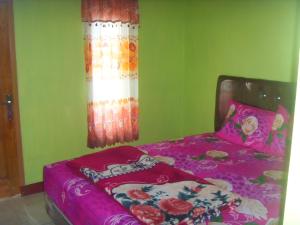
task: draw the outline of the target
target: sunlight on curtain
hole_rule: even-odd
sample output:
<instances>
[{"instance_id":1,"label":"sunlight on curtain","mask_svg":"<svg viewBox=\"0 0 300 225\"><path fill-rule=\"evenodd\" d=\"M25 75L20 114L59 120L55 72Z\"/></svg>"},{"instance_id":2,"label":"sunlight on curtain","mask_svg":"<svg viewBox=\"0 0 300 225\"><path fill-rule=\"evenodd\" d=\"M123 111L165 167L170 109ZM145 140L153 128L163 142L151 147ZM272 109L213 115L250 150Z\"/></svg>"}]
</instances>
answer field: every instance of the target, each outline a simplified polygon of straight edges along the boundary
<instances>
[{"instance_id":1,"label":"sunlight on curtain","mask_svg":"<svg viewBox=\"0 0 300 225\"><path fill-rule=\"evenodd\" d=\"M121 143L138 139L138 9L137 0L82 0L82 11L85 30L85 66L89 92L88 109L88 147L101 147L114 144L119 142Z\"/></svg>"},{"instance_id":2,"label":"sunlight on curtain","mask_svg":"<svg viewBox=\"0 0 300 225\"><path fill-rule=\"evenodd\" d=\"M287 190L285 207L284 218L284 225L300 225L300 211L299 207L300 197L299 190L300 192L300 140L299 136L300 132L300 72L299 61L298 70L298 75L297 88L294 118L293 133L290 160Z\"/></svg>"}]
</instances>

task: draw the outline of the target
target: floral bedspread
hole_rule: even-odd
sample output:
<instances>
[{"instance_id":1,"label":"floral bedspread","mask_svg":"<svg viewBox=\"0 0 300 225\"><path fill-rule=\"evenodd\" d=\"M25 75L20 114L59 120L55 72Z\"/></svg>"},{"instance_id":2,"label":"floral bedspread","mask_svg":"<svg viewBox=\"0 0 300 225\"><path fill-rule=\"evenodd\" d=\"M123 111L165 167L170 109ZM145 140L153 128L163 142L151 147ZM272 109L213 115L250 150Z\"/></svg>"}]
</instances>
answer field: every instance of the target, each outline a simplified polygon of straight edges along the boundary
<instances>
[{"instance_id":1,"label":"floral bedspread","mask_svg":"<svg viewBox=\"0 0 300 225\"><path fill-rule=\"evenodd\" d=\"M233 210L241 205L241 201L240 196L211 183L201 178L176 168L149 155L132 146L121 146L77 158L66 163L74 170L79 171L90 180L101 190L105 190L110 195L133 215L144 224L153 225L168 225L179 224L183 225L192 224L198 224L214 220L222 215L223 210L230 208Z\"/></svg>"},{"instance_id":2,"label":"floral bedspread","mask_svg":"<svg viewBox=\"0 0 300 225\"><path fill-rule=\"evenodd\" d=\"M212 225L274 225L278 223L280 203L281 184L284 176L283 171L283 158L276 156L267 155L248 148L236 145L218 138L212 134L204 134L202 135L190 136L183 139L139 146L138 148L148 153L157 159L187 172L203 178L209 182L226 191L231 191L237 194L241 197L241 204L233 210L229 208L226 212L221 214L208 223ZM121 206L104 192L100 191L92 184L66 166L66 162L59 162L45 167L44 171L45 191L67 217L75 225L120 225L122 224L133 225L141 224ZM164 206L167 210L176 211L178 202L174 201L168 201ZM140 192L132 192L131 195L136 196L143 197ZM138 213L143 213L147 209L134 209ZM149 212L148 216L157 216L157 214ZM199 210L192 213L204 213Z\"/></svg>"}]
</instances>

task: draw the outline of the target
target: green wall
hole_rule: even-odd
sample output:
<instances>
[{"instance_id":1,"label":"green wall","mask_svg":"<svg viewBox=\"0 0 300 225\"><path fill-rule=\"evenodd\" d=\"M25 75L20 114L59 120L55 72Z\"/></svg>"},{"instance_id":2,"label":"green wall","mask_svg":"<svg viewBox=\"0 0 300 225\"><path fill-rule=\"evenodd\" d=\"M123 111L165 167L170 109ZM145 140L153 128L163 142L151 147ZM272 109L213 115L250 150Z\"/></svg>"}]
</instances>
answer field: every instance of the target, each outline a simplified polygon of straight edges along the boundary
<instances>
[{"instance_id":1,"label":"green wall","mask_svg":"<svg viewBox=\"0 0 300 225\"><path fill-rule=\"evenodd\" d=\"M140 51L139 72L140 124L140 140L132 144L148 143L165 139L212 130L216 79L219 74L248 75L254 77L288 81L294 80L296 64L296 0L254 0L250 1L230 0L191 0L187 1L177 0L140 0L140 24L139 37ZM80 0L14 0L17 65L25 175L26 184L40 181L42 177L42 168L45 164L92 152L86 148L86 91L83 60L83 28L80 19Z\"/></svg>"},{"instance_id":2,"label":"green wall","mask_svg":"<svg viewBox=\"0 0 300 225\"><path fill-rule=\"evenodd\" d=\"M86 146L86 90L84 74L83 41L83 28L80 19L80 0L14 0L17 65L23 149L26 184L40 181L42 177L42 169L45 164L91 152ZM140 140L134 144L148 143L169 138L177 138L182 136L183 119L183 111L176 107L182 103L182 87L184 71L184 30L178 28L184 27L183 13L180 1L164 0L166 1L144 0L140 2L141 21L140 26L140 68L139 92L140 102Z\"/></svg>"},{"instance_id":3,"label":"green wall","mask_svg":"<svg viewBox=\"0 0 300 225\"><path fill-rule=\"evenodd\" d=\"M68 158L83 153L85 149L86 122L85 101L86 95L82 54L83 50L82 37L83 31L79 20L80 16L80 6L79 1L48 1L26 0L15 0L14 5L14 11L16 42L17 70L19 93L22 142L26 184L42 180L42 167L47 163Z\"/></svg>"},{"instance_id":4,"label":"green wall","mask_svg":"<svg viewBox=\"0 0 300 225\"><path fill-rule=\"evenodd\" d=\"M183 103L183 89L182 85L184 81L184 23L184 13L181 0L140 0L140 19L139 42L140 47L139 68L140 129L140 141L137 143L148 143L169 138L177 138L182 136L183 118L183 112L181 106Z\"/></svg>"},{"instance_id":5,"label":"green wall","mask_svg":"<svg viewBox=\"0 0 300 225\"><path fill-rule=\"evenodd\" d=\"M184 95L185 99L184 124L184 134L192 134L202 132L213 131L213 125L215 102L215 91L217 78L219 74L234 75L241 75L254 78L260 78L273 80L288 81L294 80L297 69L296 36L296 22L297 0L221 0L205 0L201 1L193 0L188 3L186 22L186 70Z\"/></svg>"}]
</instances>

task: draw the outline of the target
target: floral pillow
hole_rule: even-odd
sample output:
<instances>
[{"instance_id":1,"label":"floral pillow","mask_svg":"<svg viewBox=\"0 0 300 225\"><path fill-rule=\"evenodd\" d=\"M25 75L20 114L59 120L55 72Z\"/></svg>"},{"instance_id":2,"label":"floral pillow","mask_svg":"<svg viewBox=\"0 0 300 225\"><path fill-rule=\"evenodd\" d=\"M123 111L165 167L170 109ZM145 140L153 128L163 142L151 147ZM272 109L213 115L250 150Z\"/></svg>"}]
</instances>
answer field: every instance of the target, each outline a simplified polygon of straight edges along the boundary
<instances>
[{"instance_id":1,"label":"floral pillow","mask_svg":"<svg viewBox=\"0 0 300 225\"><path fill-rule=\"evenodd\" d=\"M286 144L286 140L288 135L288 128L289 114L285 107L281 105L279 105L277 110L276 113L275 118L273 122L271 130L270 130L268 138L266 143L267 145L265 149L264 148L265 151L276 155L283 156L284 156Z\"/></svg>"},{"instance_id":2,"label":"floral pillow","mask_svg":"<svg viewBox=\"0 0 300 225\"><path fill-rule=\"evenodd\" d=\"M266 144L269 136L270 131L272 127L275 114L274 112L269 111L250 106L231 100L229 105L229 109L225 119L225 123L221 130L216 133L217 136L233 143L238 144L258 150L263 150L267 148Z\"/></svg>"}]
</instances>

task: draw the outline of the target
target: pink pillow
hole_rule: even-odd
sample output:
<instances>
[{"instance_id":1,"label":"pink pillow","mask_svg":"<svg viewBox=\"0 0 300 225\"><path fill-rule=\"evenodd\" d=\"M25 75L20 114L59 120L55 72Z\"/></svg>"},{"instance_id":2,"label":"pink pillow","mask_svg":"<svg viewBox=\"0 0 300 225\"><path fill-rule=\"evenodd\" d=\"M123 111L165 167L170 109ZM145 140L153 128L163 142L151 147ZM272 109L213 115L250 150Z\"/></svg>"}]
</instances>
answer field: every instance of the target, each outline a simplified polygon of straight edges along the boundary
<instances>
[{"instance_id":1,"label":"pink pillow","mask_svg":"<svg viewBox=\"0 0 300 225\"><path fill-rule=\"evenodd\" d=\"M288 134L288 128L289 114L285 107L281 105L279 105L277 111L276 110L276 115L274 120L266 143L267 145L264 151L275 155L284 156L286 145L286 141Z\"/></svg>"},{"instance_id":2,"label":"pink pillow","mask_svg":"<svg viewBox=\"0 0 300 225\"><path fill-rule=\"evenodd\" d=\"M233 143L238 144L258 150L262 150L266 149L267 145L266 145L273 122L276 113L243 104L230 100L229 107L224 126L215 134L219 137L229 141Z\"/></svg>"}]
</instances>

